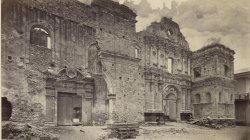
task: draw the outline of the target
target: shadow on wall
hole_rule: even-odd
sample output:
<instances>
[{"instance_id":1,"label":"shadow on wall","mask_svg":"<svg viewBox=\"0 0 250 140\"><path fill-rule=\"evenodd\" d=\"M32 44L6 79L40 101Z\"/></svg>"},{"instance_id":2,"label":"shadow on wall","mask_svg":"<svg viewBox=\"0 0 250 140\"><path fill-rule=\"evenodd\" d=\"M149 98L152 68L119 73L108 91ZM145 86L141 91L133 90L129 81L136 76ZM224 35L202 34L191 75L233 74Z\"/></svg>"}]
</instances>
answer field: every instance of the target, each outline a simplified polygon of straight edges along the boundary
<instances>
[{"instance_id":1,"label":"shadow on wall","mask_svg":"<svg viewBox=\"0 0 250 140\"><path fill-rule=\"evenodd\" d=\"M2 121L9 121L10 118L12 113L12 106L10 102L8 101L6 97L2 97L1 101L2 99Z\"/></svg>"}]
</instances>

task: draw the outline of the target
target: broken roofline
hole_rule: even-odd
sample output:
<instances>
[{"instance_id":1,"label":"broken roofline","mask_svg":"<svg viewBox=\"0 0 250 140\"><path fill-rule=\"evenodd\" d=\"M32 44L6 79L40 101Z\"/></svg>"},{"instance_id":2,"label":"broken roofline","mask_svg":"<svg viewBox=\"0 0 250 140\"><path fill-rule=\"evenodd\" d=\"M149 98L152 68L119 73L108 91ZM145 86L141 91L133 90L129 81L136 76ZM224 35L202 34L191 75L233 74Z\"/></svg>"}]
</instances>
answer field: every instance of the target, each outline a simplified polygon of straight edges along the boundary
<instances>
[{"instance_id":1,"label":"broken roofline","mask_svg":"<svg viewBox=\"0 0 250 140\"><path fill-rule=\"evenodd\" d=\"M220 43L214 43L207 45L198 50L197 50L192 53L196 54L194 53L204 52L202 51L210 49L214 47L218 47L224 49L225 49L234 54L235 54L235 51L231 49Z\"/></svg>"}]
</instances>

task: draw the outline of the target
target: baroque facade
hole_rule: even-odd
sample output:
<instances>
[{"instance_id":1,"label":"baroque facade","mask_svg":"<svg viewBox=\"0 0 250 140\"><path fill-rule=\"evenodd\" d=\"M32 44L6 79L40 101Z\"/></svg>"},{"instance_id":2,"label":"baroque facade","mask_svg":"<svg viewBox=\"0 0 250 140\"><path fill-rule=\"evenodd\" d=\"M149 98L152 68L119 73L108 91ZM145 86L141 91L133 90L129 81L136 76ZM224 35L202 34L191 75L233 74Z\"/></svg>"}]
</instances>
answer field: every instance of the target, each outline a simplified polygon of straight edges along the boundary
<instances>
[{"instance_id":1,"label":"baroque facade","mask_svg":"<svg viewBox=\"0 0 250 140\"><path fill-rule=\"evenodd\" d=\"M221 117L234 118L234 105L231 101L234 93L233 82L233 51L220 44L216 44L205 47L195 52L190 51L188 43L180 31L178 24L168 18L164 18L159 22L154 22L145 30L138 33L135 30L136 14L127 7L111 0L94 0L89 6L76 0L48 0L44 1L36 0L4 0L2 4L2 100L7 104L4 109L5 113L4 120L8 120L20 122L30 122L36 124L60 125L89 124L96 124L101 125L107 122L133 122L154 121L158 116L162 120L166 118L177 121L183 119L192 114L196 118L209 116L215 118Z\"/></svg>"}]
</instances>

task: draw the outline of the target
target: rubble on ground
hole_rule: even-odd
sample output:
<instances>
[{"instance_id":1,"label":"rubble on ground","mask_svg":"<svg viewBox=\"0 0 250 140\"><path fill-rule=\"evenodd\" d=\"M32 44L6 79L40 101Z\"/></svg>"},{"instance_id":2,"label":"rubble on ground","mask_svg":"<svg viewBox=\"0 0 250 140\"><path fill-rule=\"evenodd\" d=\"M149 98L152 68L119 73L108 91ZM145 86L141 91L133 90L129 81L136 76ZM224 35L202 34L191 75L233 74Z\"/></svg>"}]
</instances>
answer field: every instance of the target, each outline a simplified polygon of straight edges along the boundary
<instances>
[{"instance_id":1,"label":"rubble on ground","mask_svg":"<svg viewBox=\"0 0 250 140\"><path fill-rule=\"evenodd\" d=\"M183 128L178 129L174 128L166 128L168 129L164 128L165 129L157 129L153 130L143 129L144 130L140 133L148 135L147 134L149 135L150 134L156 134L159 133L157 134L166 133L170 133L174 134L179 133L189 133Z\"/></svg>"},{"instance_id":2,"label":"rubble on ground","mask_svg":"<svg viewBox=\"0 0 250 140\"><path fill-rule=\"evenodd\" d=\"M234 121L227 119L212 119L208 117L208 118L195 119L195 120L188 122L191 124L193 124L206 127L216 129L220 129L222 128L235 126L235 125Z\"/></svg>"},{"instance_id":3,"label":"rubble on ground","mask_svg":"<svg viewBox=\"0 0 250 140\"><path fill-rule=\"evenodd\" d=\"M137 123L114 123L112 124L107 124L107 128L110 129L110 133L108 135L109 138L119 138L124 139L131 138L135 139L138 134L139 134L139 124Z\"/></svg>"},{"instance_id":4,"label":"rubble on ground","mask_svg":"<svg viewBox=\"0 0 250 140\"><path fill-rule=\"evenodd\" d=\"M42 129L44 128L40 128L36 126L35 126L25 123L19 123L11 122L7 121L9 122L2 122L2 138L5 139L21 139L19 138L28 139L35 139L40 138L40 139L44 138L50 140L59 140L59 136L52 134Z\"/></svg>"}]
</instances>

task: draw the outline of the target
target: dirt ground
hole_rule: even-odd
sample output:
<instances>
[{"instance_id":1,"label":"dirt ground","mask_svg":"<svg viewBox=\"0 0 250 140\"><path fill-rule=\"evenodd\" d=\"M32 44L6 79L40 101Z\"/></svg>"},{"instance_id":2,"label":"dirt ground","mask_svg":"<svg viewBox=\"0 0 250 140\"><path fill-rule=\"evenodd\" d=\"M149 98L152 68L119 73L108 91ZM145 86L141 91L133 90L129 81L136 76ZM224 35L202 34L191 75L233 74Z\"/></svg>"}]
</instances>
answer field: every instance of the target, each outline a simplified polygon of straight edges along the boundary
<instances>
[{"instance_id":1,"label":"dirt ground","mask_svg":"<svg viewBox=\"0 0 250 140\"><path fill-rule=\"evenodd\" d=\"M250 140L250 127L244 126L240 126L225 128L218 130L208 128L199 126L182 123L169 122L165 125L159 126L140 126L139 136L136 137L136 140ZM60 127L55 127L49 128L49 132L60 135L60 139L65 140L108 140L107 135L108 131L105 126L62 126ZM117 140L115 137L109 140Z\"/></svg>"}]
</instances>

